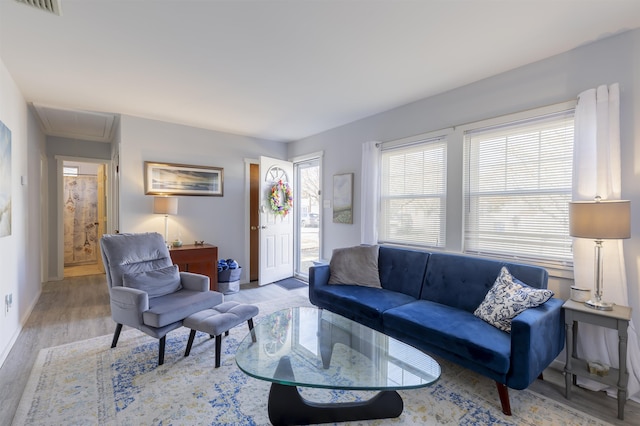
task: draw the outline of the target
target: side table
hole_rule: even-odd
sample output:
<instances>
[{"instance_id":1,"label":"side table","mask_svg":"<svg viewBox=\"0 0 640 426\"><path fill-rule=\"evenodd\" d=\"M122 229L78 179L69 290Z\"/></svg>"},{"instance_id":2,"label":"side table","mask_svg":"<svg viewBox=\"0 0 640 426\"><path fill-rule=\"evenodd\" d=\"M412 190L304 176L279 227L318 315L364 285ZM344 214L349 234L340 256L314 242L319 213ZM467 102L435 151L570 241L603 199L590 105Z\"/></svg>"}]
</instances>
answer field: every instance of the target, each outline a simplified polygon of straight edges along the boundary
<instances>
[{"instance_id":1,"label":"side table","mask_svg":"<svg viewBox=\"0 0 640 426\"><path fill-rule=\"evenodd\" d=\"M626 367L627 355L627 331L629 322L631 318L631 308L626 306L614 305L613 310L609 311L598 310L588 307L583 303L569 300L564 303L563 308L565 316L566 340L566 349L565 382L566 386L565 397L570 400L571 386L576 383L576 376L584 377L610 386L617 387L618 411L618 418L624 421L624 407L627 397L628 372ZM583 322L616 330L618 331L619 369L611 368L606 376L600 376L589 372L587 360L578 358L576 351L578 332L578 322Z\"/></svg>"},{"instance_id":2,"label":"side table","mask_svg":"<svg viewBox=\"0 0 640 426\"><path fill-rule=\"evenodd\" d=\"M184 245L180 247L173 247L169 249L170 256L174 264L178 265L180 271L196 273L208 276L210 280L210 290L217 291L218 289L217 265L218 259L218 247L209 244L197 245Z\"/></svg>"}]
</instances>

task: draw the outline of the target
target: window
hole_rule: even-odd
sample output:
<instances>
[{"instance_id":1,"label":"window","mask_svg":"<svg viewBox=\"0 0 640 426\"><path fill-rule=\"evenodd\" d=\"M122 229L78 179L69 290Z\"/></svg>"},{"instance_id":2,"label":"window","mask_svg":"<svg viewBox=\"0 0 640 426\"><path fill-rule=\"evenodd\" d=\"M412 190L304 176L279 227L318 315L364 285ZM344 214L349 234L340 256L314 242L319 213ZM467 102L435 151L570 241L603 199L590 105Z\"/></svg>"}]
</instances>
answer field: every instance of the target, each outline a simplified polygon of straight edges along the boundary
<instances>
[{"instance_id":1,"label":"window","mask_svg":"<svg viewBox=\"0 0 640 426\"><path fill-rule=\"evenodd\" d=\"M66 176L78 176L78 174L79 168L76 166L63 166L63 175Z\"/></svg>"},{"instance_id":2,"label":"window","mask_svg":"<svg viewBox=\"0 0 640 426\"><path fill-rule=\"evenodd\" d=\"M570 265L572 261L571 244L568 226L568 203L571 199L572 185L572 167L574 132L574 111L570 110L536 117L512 123L469 130L464 135L465 150L464 207L464 251L468 253L528 261L560 267Z\"/></svg>"},{"instance_id":3,"label":"window","mask_svg":"<svg viewBox=\"0 0 640 426\"><path fill-rule=\"evenodd\" d=\"M446 180L447 148L445 139L441 137L383 149L381 153L381 173L379 235L380 242L433 247L445 247L446 192Z\"/></svg>"}]
</instances>

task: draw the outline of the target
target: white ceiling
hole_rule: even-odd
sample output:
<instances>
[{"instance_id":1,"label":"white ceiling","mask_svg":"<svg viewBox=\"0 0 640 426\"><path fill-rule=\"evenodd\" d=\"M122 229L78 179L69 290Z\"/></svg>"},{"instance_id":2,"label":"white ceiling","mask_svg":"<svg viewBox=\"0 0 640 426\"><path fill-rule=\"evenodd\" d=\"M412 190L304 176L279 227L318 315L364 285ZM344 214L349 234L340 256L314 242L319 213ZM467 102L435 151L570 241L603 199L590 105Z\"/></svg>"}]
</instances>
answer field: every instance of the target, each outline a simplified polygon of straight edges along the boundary
<instances>
[{"instance_id":1,"label":"white ceiling","mask_svg":"<svg viewBox=\"0 0 640 426\"><path fill-rule=\"evenodd\" d=\"M626 30L640 27L640 0L369 0L211 1L202 0L114 1L60 0L62 17L10 0L0 0L0 56L27 101L54 108L131 115L269 139L292 141L479 80Z\"/></svg>"}]
</instances>

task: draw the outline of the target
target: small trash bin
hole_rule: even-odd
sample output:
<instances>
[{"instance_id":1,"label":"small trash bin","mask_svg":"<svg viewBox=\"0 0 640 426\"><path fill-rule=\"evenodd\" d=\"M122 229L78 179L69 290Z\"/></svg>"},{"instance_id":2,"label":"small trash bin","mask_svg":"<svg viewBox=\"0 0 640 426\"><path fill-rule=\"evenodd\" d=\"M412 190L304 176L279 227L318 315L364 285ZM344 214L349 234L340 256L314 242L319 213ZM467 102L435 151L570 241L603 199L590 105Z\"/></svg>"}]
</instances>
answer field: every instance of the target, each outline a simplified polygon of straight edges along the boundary
<instances>
[{"instance_id":1,"label":"small trash bin","mask_svg":"<svg viewBox=\"0 0 640 426\"><path fill-rule=\"evenodd\" d=\"M239 292L239 286L240 280L235 280L237 281L225 282L219 282L218 285L218 291L226 295L227 294L231 294Z\"/></svg>"},{"instance_id":2,"label":"small trash bin","mask_svg":"<svg viewBox=\"0 0 640 426\"><path fill-rule=\"evenodd\" d=\"M234 259L223 259L218 262L218 291L224 294L228 294L237 293L239 290L240 277L242 273L242 267L240 267Z\"/></svg>"},{"instance_id":3,"label":"small trash bin","mask_svg":"<svg viewBox=\"0 0 640 426\"><path fill-rule=\"evenodd\" d=\"M229 269L223 270L218 272L218 282L227 282L238 281L240 278L242 272L242 268L238 267L237 269Z\"/></svg>"}]
</instances>

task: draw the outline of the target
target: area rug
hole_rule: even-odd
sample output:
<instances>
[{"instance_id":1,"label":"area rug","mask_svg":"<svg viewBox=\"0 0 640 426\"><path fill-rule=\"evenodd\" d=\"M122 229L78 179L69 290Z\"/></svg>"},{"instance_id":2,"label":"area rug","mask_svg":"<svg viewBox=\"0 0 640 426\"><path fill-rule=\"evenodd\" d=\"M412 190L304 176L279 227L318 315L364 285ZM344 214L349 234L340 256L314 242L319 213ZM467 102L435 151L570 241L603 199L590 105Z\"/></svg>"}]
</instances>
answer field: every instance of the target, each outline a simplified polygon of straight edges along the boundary
<instances>
[{"instance_id":1,"label":"area rug","mask_svg":"<svg viewBox=\"0 0 640 426\"><path fill-rule=\"evenodd\" d=\"M237 368L234 358L235 349L247 333L247 325L243 324L231 330L230 335L223 338L221 368L214 369L214 340L202 333L198 333L189 357L183 357L189 330L182 328L168 334L164 366L157 366L157 341L136 330L122 332L117 348L110 349L110 335L41 350L13 421L16 425L268 425L267 398L270 384L247 376ZM385 425L390 424L413 425L606 425L602 421L530 391L510 391L513 417L502 415L494 382L453 364L441 360L442 378L430 387L400 392L406 408L399 418L374 421L344 423L350 425ZM301 389L305 397L319 402L367 399L372 395L364 392L351 392ZM258 304L261 311L255 322L266 314L287 306L305 306L310 303L303 297L292 297Z\"/></svg>"},{"instance_id":2,"label":"area rug","mask_svg":"<svg viewBox=\"0 0 640 426\"><path fill-rule=\"evenodd\" d=\"M292 290L304 287L306 287L309 285L307 283L298 279L294 278L290 277L292 278L288 278L275 282L277 285L288 290Z\"/></svg>"}]
</instances>

